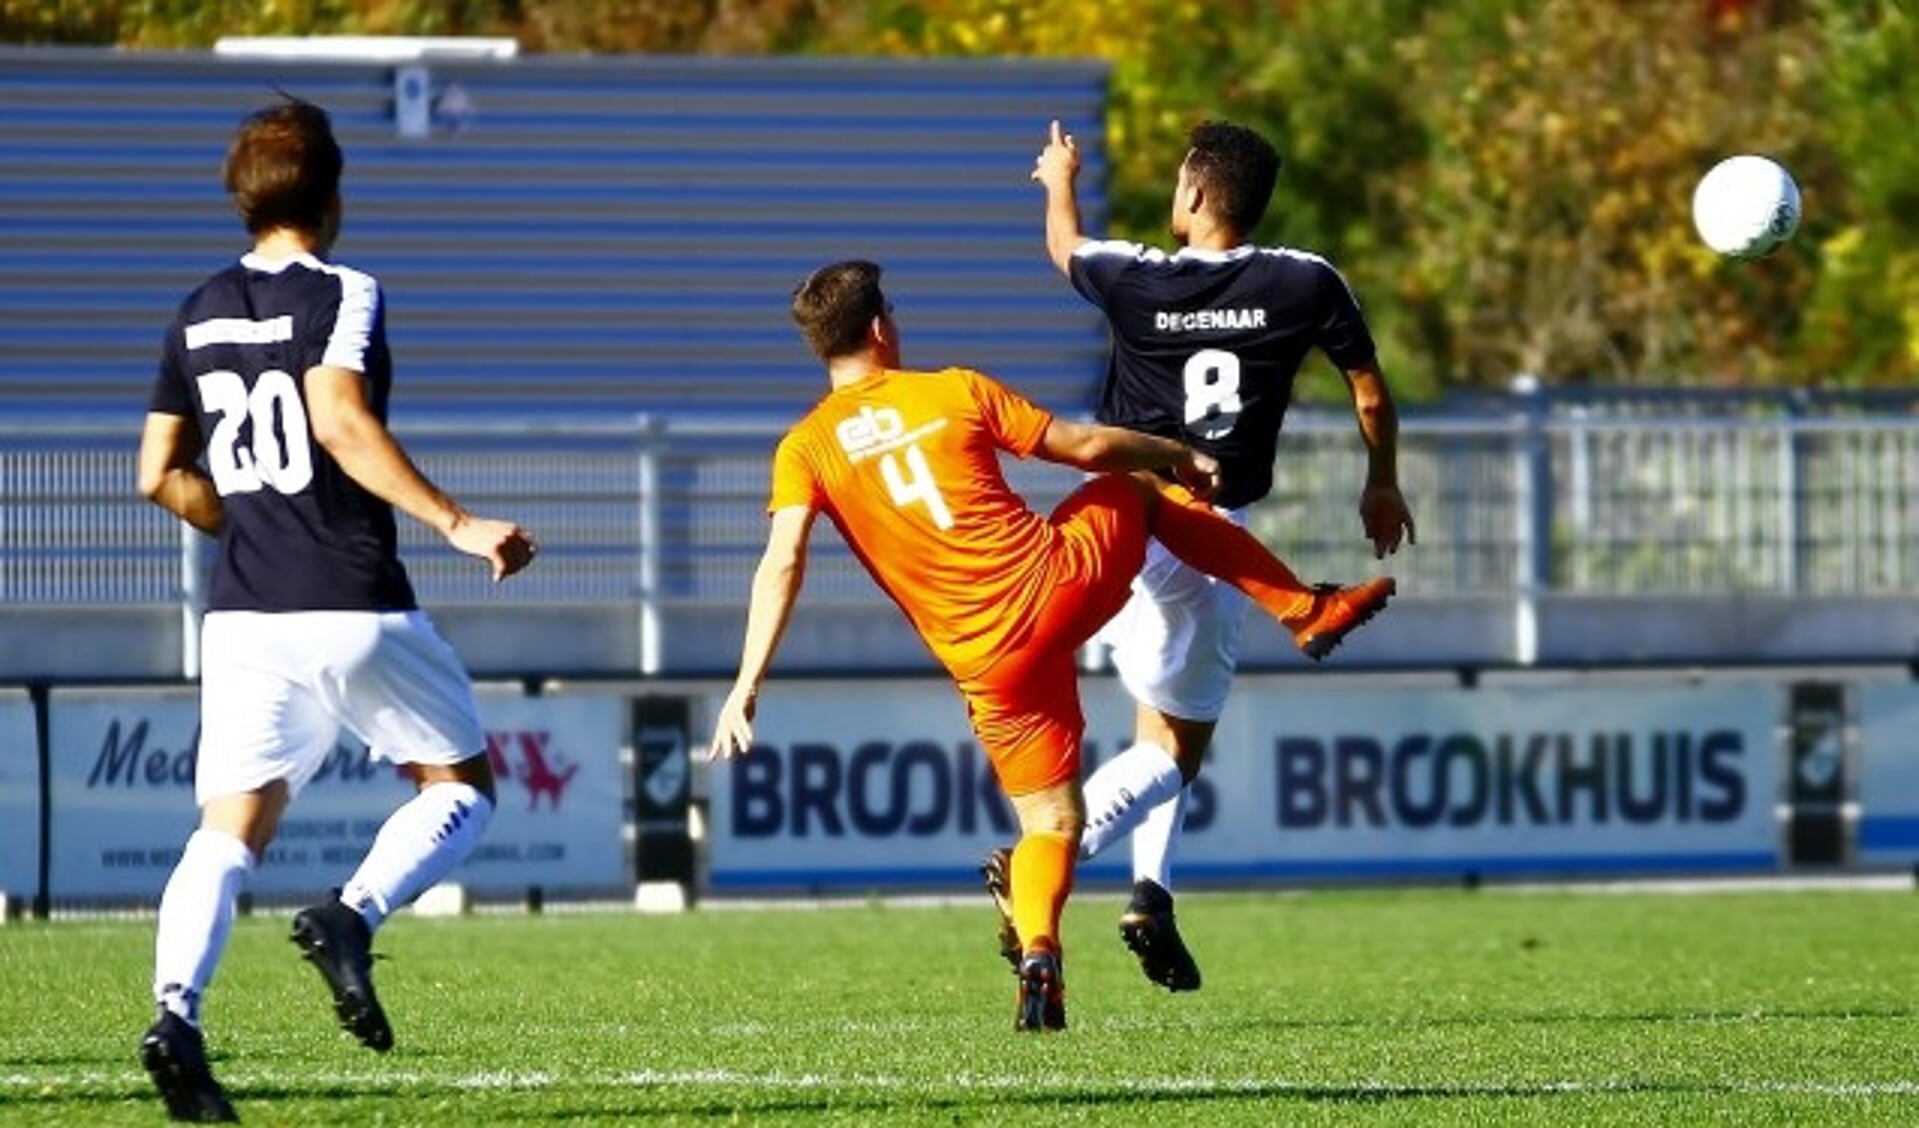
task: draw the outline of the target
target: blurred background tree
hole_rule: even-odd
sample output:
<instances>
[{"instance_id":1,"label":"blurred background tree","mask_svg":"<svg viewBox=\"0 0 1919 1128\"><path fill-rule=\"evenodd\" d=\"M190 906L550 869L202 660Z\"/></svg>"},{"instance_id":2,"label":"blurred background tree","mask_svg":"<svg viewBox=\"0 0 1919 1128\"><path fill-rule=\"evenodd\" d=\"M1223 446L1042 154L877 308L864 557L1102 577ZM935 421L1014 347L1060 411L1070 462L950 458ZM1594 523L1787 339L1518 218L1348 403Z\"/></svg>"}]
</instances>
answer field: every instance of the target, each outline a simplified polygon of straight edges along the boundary
<instances>
[{"instance_id":1,"label":"blurred background tree","mask_svg":"<svg viewBox=\"0 0 1919 1128\"><path fill-rule=\"evenodd\" d=\"M226 34L511 34L530 52L1100 57L1113 67L1107 121L1111 234L1163 243L1168 194L1191 126L1210 116L1245 121L1272 136L1287 160L1272 210L1258 238L1321 251L1343 268L1368 308L1394 381L1414 398L1504 382L1524 371L1555 382L1861 385L1919 379L1919 145L1909 119L1919 100L1919 25L1907 0L1293 0L585 0L0 0L0 41L197 49ZM1807 220L1793 245L1759 264L1722 263L1697 243L1690 226L1691 186L1717 158L1744 150L1774 155L1799 177Z\"/></svg>"}]
</instances>

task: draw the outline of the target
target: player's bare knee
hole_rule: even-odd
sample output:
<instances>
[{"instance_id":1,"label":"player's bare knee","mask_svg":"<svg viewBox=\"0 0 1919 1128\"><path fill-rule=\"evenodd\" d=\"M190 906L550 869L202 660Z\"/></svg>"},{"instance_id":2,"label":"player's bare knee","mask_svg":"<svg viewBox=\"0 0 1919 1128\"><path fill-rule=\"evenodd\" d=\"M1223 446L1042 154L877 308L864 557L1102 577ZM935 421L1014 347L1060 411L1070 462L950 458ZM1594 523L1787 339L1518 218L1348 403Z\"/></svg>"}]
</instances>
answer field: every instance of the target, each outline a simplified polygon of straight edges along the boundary
<instances>
[{"instance_id":1,"label":"player's bare knee","mask_svg":"<svg viewBox=\"0 0 1919 1128\"><path fill-rule=\"evenodd\" d=\"M276 834L279 821L290 799L290 792L285 780L275 780L253 791L219 796L209 800L202 809L199 827L228 834L244 843L257 860L262 857Z\"/></svg>"},{"instance_id":2,"label":"player's bare knee","mask_svg":"<svg viewBox=\"0 0 1919 1128\"><path fill-rule=\"evenodd\" d=\"M435 783L456 782L470 786L486 797L489 802L497 802L495 777L488 757L482 753L449 765L414 764L410 767L417 787L422 789Z\"/></svg>"},{"instance_id":3,"label":"player's bare knee","mask_svg":"<svg viewBox=\"0 0 1919 1128\"><path fill-rule=\"evenodd\" d=\"M1148 706L1141 706L1137 719L1136 738L1143 742L1150 742L1166 752L1174 762L1185 781L1189 783L1199 775L1217 722L1193 720L1162 713Z\"/></svg>"},{"instance_id":4,"label":"player's bare knee","mask_svg":"<svg viewBox=\"0 0 1919 1128\"><path fill-rule=\"evenodd\" d=\"M1183 733L1175 738L1170 747L1170 755L1186 783L1191 783L1200 773L1206 752L1210 744L1212 725L1206 725L1204 732L1199 734Z\"/></svg>"},{"instance_id":5,"label":"player's bare knee","mask_svg":"<svg viewBox=\"0 0 1919 1128\"><path fill-rule=\"evenodd\" d=\"M1076 782L1070 782L1012 798L1012 802L1023 834L1077 838L1083 830L1085 818L1083 798Z\"/></svg>"}]
</instances>

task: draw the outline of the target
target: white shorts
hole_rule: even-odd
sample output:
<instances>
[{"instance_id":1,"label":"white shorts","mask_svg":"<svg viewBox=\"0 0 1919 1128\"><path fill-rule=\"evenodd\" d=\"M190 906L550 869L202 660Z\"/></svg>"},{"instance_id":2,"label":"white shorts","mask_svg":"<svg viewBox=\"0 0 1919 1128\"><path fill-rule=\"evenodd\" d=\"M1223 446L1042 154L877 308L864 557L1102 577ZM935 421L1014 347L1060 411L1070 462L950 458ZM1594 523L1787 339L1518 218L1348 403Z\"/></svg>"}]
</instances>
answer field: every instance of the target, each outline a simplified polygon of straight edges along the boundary
<instances>
[{"instance_id":1,"label":"white shorts","mask_svg":"<svg viewBox=\"0 0 1919 1128\"><path fill-rule=\"evenodd\" d=\"M471 684L456 655L422 612L319 611L274 613L219 610L205 615L202 628L201 728L196 769L196 797L201 805L218 796L249 792L281 779L296 794L324 764L343 728L365 743L374 757L397 763L451 765L485 752Z\"/></svg>"},{"instance_id":2,"label":"white shorts","mask_svg":"<svg viewBox=\"0 0 1919 1128\"><path fill-rule=\"evenodd\" d=\"M1145 562L1133 585L1130 600L1096 637L1110 649L1111 661L1131 697L1169 716L1195 721L1217 721L1225 705L1239 653L1248 600L1242 592L1185 564L1156 540L1149 540ZM1224 511L1224 515L1243 527L1244 511Z\"/></svg>"}]
</instances>

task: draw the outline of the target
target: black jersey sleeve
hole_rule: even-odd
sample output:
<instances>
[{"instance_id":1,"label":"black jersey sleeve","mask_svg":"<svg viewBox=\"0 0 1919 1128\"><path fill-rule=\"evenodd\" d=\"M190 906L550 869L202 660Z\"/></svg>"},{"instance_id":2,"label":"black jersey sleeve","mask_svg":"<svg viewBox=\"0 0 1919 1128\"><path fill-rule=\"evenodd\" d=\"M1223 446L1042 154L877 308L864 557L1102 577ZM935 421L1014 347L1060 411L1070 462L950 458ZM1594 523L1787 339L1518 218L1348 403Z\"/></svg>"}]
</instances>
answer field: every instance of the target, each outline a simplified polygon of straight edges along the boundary
<instances>
[{"instance_id":1,"label":"black jersey sleeve","mask_svg":"<svg viewBox=\"0 0 1919 1128\"><path fill-rule=\"evenodd\" d=\"M149 412L192 418L197 415L197 407L189 384L184 361L181 328L177 322L167 331L162 347L161 356L149 400Z\"/></svg>"},{"instance_id":2,"label":"black jersey sleeve","mask_svg":"<svg viewBox=\"0 0 1919 1128\"><path fill-rule=\"evenodd\" d=\"M1091 240L1082 243L1068 259L1069 277L1075 289L1090 302L1103 309L1108 308L1112 291L1126 271L1161 253L1135 243L1117 240Z\"/></svg>"},{"instance_id":3,"label":"black jersey sleeve","mask_svg":"<svg viewBox=\"0 0 1919 1128\"><path fill-rule=\"evenodd\" d=\"M1371 364L1376 357L1376 346L1354 294L1338 270L1323 260L1316 260L1318 302L1321 314L1315 343L1333 363L1343 370L1350 370Z\"/></svg>"}]
</instances>

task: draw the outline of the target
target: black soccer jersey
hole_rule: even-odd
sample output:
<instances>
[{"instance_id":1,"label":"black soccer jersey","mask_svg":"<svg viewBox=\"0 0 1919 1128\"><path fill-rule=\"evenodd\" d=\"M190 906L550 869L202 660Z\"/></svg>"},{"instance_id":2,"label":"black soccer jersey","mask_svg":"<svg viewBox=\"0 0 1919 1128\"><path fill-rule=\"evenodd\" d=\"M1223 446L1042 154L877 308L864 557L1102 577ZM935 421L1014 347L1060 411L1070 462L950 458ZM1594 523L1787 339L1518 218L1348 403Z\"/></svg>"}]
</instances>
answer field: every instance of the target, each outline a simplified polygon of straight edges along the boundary
<instances>
[{"instance_id":1,"label":"black soccer jersey","mask_svg":"<svg viewBox=\"0 0 1919 1128\"><path fill-rule=\"evenodd\" d=\"M222 499L223 523L209 594L209 610L411 610L417 603L398 553L392 507L356 484L312 437L304 397L304 373L321 364L363 373L370 409L385 420L392 376L380 290L372 276L305 255L274 261L251 254L209 278L184 301L167 333L149 410L198 420L207 471Z\"/></svg>"},{"instance_id":2,"label":"black soccer jersey","mask_svg":"<svg viewBox=\"0 0 1919 1128\"><path fill-rule=\"evenodd\" d=\"M1277 439L1298 369L1308 351L1316 346L1344 370L1372 363L1376 349L1356 301L1340 274L1322 257L1299 251L1242 246L1226 253L1184 249L1172 255L1125 241L1093 241L1082 244L1070 258L1070 277L1077 291L1105 311L1112 333L1112 355L1098 405L1099 421L1186 441L1219 461L1223 486L1215 504L1233 509L1263 498L1271 488Z\"/></svg>"}]
</instances>

